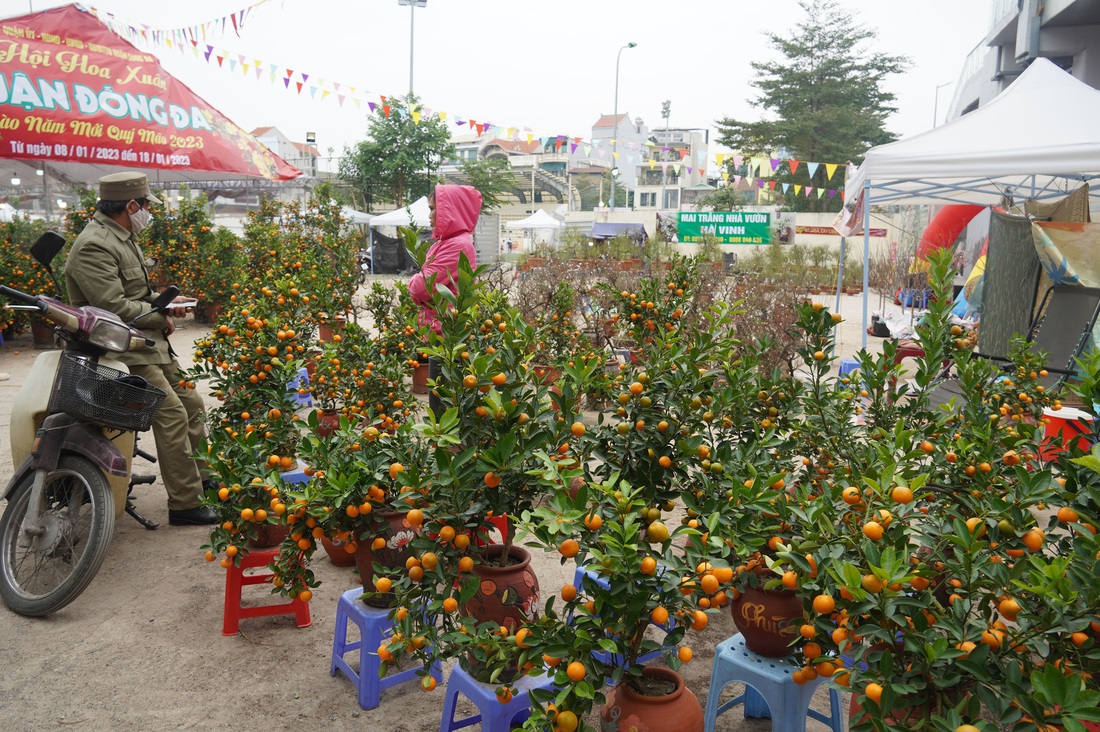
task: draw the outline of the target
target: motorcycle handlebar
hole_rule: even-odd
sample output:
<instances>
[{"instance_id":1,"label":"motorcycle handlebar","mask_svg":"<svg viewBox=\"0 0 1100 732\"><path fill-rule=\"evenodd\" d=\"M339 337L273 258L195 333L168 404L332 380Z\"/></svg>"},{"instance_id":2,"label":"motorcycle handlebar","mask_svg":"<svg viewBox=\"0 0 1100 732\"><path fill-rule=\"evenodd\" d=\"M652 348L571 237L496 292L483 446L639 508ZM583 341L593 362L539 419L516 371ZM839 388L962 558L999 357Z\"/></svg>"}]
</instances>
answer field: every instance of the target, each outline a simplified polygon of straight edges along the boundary
<instances>
[{"instance_id":1,"label":"motorcycle handlebar","mask_svg":"<svg viewBox=\"0 0 1100 732\"><path fill-rule=\"evenodd\" d=\"M44 312L47 308L46 304L41 302L37 296L31 295L15 289L6 286L0 285L0 294L12 300L36 307L39 310Z\"/></svg>"}]
</instances>

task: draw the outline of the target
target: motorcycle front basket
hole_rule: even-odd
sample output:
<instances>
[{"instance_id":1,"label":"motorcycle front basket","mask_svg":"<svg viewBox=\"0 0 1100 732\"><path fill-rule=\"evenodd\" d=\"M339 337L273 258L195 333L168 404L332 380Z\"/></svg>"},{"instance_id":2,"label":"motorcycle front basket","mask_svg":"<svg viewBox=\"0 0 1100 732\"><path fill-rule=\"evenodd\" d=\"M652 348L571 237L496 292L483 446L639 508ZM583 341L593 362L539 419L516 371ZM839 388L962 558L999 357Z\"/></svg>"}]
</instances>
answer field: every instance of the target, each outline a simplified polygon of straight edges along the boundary
<instances>
[{"instance_id":1,"label":"motorcycle front basket","mask_svg":"<svg viewBox=\"0 0 1100 732\"><path fill-rule=\"evenodd\" d=\"M144 431L149 429L166 395L163 391L130 374L65 352L62 356L59 372L57 392L57 407L65 413L81 421L119 430Z\"/></svg>"}]
</instances>

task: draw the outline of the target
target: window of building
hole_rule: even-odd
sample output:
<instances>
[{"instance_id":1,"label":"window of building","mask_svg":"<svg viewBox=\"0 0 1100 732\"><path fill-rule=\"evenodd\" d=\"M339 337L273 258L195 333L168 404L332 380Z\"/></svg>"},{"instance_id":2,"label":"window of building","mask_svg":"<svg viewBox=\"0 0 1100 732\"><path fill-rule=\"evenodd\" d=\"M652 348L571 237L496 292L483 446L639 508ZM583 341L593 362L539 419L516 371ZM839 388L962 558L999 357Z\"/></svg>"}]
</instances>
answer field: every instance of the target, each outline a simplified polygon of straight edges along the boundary
<instances>
[{"instance_id":1,"label":"window of building","mask_svg":"<svg viewBox=\"0 0 1100 732\"><path fill-rule=\"evenodd\" d=\"M650 207L656 207L657 203L657 194L650 192L642 192L640 195L640 202L639 206L643 208Z\"/></svg>"}]
</instances>

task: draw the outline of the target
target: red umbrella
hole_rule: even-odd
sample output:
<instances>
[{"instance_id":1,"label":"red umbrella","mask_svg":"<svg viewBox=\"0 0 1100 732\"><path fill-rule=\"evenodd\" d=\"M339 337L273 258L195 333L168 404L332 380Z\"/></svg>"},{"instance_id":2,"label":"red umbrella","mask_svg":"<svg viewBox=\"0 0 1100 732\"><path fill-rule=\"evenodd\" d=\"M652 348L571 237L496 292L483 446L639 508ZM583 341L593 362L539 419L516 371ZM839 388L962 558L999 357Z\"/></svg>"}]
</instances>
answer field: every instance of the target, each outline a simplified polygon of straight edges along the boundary
<instances>
[{"instance_id":1,"label":"red umbrella","mask_svg":"<svg viewBox=\"0 0 1100 732\"><path fill-rule=\"evenodd\" d=\"M155 56L140 50L109 29L96 16L75 4L5 20L0 43L0 158L23 162L32 167L48 166L55 173L71 179L93 180L117 166L146 171L153 180L211 180L260 178L283 182L303 175L165 71Z\"/></svg>"}]
</instances>

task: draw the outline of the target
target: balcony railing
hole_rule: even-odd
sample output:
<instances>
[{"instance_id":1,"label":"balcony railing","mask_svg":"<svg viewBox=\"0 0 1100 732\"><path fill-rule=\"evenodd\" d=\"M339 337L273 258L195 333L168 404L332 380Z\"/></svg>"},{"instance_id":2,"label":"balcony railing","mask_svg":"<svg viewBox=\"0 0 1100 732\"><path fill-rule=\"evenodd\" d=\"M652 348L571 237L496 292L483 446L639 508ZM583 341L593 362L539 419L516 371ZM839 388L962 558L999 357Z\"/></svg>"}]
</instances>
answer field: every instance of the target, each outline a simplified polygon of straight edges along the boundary
<instances>
[{"instance_id":1,"label":"balcony railing","mask_svg":"<svg viewBox=\"0 0 1100 732\"><path fill-rule=\"evenodd\" d=\"M994 0L992 6L990 24L990 30L999 26L1005 19L1011 15L1019 12L1019 0Z\"/></svg>"}]
</instances>

